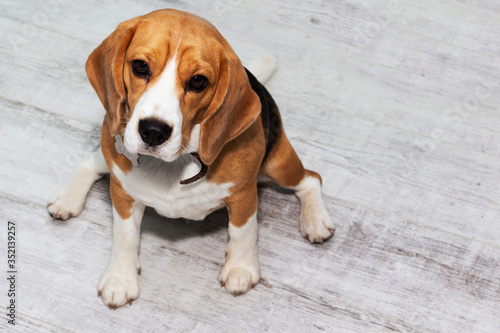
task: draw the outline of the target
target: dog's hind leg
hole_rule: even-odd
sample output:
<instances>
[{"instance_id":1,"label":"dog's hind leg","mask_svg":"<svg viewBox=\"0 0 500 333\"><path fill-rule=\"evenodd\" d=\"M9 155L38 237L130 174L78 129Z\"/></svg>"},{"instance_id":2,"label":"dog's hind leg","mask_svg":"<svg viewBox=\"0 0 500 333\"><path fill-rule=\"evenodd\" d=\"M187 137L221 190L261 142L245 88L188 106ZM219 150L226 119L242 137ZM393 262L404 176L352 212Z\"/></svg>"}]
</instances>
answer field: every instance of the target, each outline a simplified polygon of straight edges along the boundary
<instances>
[{"instance_id":1,"label":"dog's hind leg","mask_svg":"<svg viewBox=\"0 0 500 333\"><path fill-rule=\"evenodd\" d=\"M282 128L281 132L277 141L261 168L261 173L274 181L279 185L294 190L301 203L300 231L311 243L322 243L332 237L334 232L335 227L324 205L321 192L321 187L322 181L320 175L313 171L305 169L295 151L291 145Z\"/></svg>"},{"instance_id":2,"label":"dog's hind leg","mask_svg":"<svg viewBox=\"0 0 500 333\"><path fill-rule=\"evenodd\" d=\"M82 210L84 206L88 192L95 181L102 177L105 174L110 172L104 158L101 148L100 148L95 152L78 167L74 176L71 181L59 189L50 199L47 205L48 212L56 219L67 220L73 216L77 216Z\"/></svg>"}]
</instances>

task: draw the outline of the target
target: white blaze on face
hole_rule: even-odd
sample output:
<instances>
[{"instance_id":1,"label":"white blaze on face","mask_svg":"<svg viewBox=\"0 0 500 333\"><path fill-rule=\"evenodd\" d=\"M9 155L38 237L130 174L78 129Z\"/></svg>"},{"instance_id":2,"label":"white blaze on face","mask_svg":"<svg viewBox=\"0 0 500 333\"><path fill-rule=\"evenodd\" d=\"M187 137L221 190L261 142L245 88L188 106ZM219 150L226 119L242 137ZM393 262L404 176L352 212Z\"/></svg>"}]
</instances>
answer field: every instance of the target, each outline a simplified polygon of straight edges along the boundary
<instances>
[{"instance_id":1,"label":"white blaze on face","mask_svg":"<svg viewBox=\"0 0 500 333\"><path fill-rule=\"evenodd\" d=\"M132 154L145 154L154 156L168 162L174 161L178 156L182 141L182 123L183 117L180 109L179 98L175 91L178 79L177 71L178 65L175 55L167 64L156 83L145 92L138 102L134 110L131 118L126 127L124 137L124 145L128 152ZM158 146L151 147L142 141L140 134L138 130L139 124L139 120L150 118L156 119L165 123L172 127L172 132L170 138L162 144Z\"/></svg>"},{"instance_id":2,"label":"white blaze on face","mask_svg":"<svg viewBox=\"0 0 500 333\"><path fill-rule=\"evenodd\" d=\"M198 152L199 144L199 140L201 125L199 124L195 124L197 125L194 125L191 131L190 139L186 146L186 147L183 153L185 153Z\"/></svg>"}]
</instances>

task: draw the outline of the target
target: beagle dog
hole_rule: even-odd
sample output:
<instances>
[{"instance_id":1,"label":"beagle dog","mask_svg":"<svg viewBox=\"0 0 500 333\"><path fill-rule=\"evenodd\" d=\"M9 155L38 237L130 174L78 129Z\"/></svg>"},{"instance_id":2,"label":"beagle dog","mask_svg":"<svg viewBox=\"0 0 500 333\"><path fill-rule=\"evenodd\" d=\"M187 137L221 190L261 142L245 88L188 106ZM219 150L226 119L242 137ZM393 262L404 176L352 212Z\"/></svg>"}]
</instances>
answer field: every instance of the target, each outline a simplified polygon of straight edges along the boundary
<instances>
[{"instance_id":1,"label":"beagle dog","mask_svg":"<svg viewBox=\"0 0 500 333\"><path fill-rule=\"evenodd\" d=\"M65 220L80 213L92 184L105 174L110 174L110 192L113 208L113 238L111 258L98 284L98 295L109 308L117 308L131 302L139 297L138 275L141 269L138 252L140 239L140 225L146 205L152 208L165 217L201 220L215 210L227 207L229 215L229 239L226 250L226 259L218 278L227 291L235 295L245 293L259 282L261 274L257 250L257 182L264 179L294 190L301 203L300 230L312 243L321 243L333 236L334 226L325 208L321 194L321 178L317 173L305 169L285 134L278 108L268 91L242 64L228 43L213 25L201 18L185 12L168 9L156 11L124 22L91 53L86 64L87 75L106 111L102 127L100 148L79 166L74 177L49 200L48 211L55 218Z\"/></svg>"}]
</instances>

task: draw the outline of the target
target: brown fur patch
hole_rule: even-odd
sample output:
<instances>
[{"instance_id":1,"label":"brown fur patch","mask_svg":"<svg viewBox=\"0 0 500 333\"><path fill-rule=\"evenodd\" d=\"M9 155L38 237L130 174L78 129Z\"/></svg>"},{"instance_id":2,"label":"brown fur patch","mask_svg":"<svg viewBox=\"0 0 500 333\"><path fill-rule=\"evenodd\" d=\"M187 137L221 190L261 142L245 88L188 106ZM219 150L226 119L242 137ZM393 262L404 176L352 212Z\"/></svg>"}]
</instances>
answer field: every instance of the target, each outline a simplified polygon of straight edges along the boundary
<instances>
[{"instance_id":1,"label":"brown fur patch","mask_svg":"<svg viewBox=\"0 0 500 333\"><path fill-rule=\"evenodd\" d=\"M219 82L213 99L205 114L201 124L199 148L199 154L202 161L207 164L212 164L225 144L241 134L256 120L260 113L261 108L261 104L258 96L252 89L245 71L238 58L231 52L220 60Z\"/></svg>"},{"instance_id":2,"label":"brown fur patch","mask_svg":"<svg viewBox=\"0 0 500 333\"><path fill-rule=\"evenodd\" d=\"M281 186L288 187L295 187L304 179L306 172L300 160L285 134L283 130L282 133L275 147L271 152L262 167L261 172L272 179Z\"/></svg>"},{"instance_id":3,"label":"brown fur patch","mask_svg":"<svg viewBox=\"0 0 500 333\"><path fill-rule=\"evenodd\" d=\"M231 195L225 201L230 217L230 223L237 227L245 225L250 217L257 211L258 201L256 179L265 151L265 145L262 124L260 118L239 136L225 145L213 164L209 166L208 180L218 184L231 182L235 185L230 189Z\"/></svg>"},{"instance_id":4,"label":"brown fur patch","mask_svg":"<svg viewBox=\"0 0 500 333\"><path fill-rule=\"evenodd\" d=\"M118 153L115 148L115 138L111 136L108 124L108 117L106 114L103 124L101 134L101 148L105 159L111 174L110 185L110 193L113 204L114 207L122 219L128 219L131 215L131 210L134 200L125 191L119 181L113 173L113 169L115 165L125 173L129 172L133 167L131 162L123 155Z\"/></svg>"},{"instance_id":5,"label":"brown fur patch","mask_svg":"<svg viewBox=\"0 0 500 333\"><path fill-rule=\"evenodd\" d=\"M86 70L88 78L100 99L105 109L109 119L107 123L110 127L110 131L113 136L120 130L126 117L126 87L123 81L124 55L133 37L135 32L134 28L140 18L134 18L120 24L115 31L102 42L90 55L86 63Z\"/></svg>"},{"instance_id":6,"label":"brown fur patch","mask_svg":"<svg viewBox=\"0 0 500 333\"><path fill-rule=\"evenodd\" d=\"M111 174L114 165L118 166L125 174L131 170L132 170L133 166L129 159L123 155L117 152L115 146L115 138L110 133L110 129L108 123L108 115L105 115L101 131L101 148L105 159Z\"/></svg>"},{"instance_id":7,"label":"brown fur patch","mask_svg":"<svg viewBox=\"0 0 500 333\"><path fill-rule=\"evenodd\" d=\"M265 142L261 120L258 118L251 126L240 135L226 144L218 155L213 164L209 166L209 170L207 175L207 179L218 184L232 182L236 185L230 190L236 194L240 189L244 188L250 183L254 182L260 167L265 151Z\"/></svg>"},{"instance_id":8,"label":"brown fur patch","mask_svg":"<svg viewBox=\"0 0 500 333\"><path fill-rule=\"evenodd\" d=\"M313 171L309 170L306 169L306 176L310 176L315 178L319 180L320 184L321 186L322 184L322 177L317 173Z\"/></svg>"},{"instance_id":9,"label":"brown fur patch","mask_svg":"<svg viewBox=\"0 0 500 333\"><path fill-rule=\"evenodd\" d=\"M248 221L252 215L254 215L257 210L258 204L257 188L257 184L258 183L254 182L230 197L225 202L227 206L230 218L230 223L236 227L241 227L245 225Z\"/></svg>"},{"instance_id":10,"label":"brown fur patch","mask_svg":"<svg viewBox=\"0 0 500 333\"><path fill-rule=\"evenodd\" d=\"M132 197L126 193L118 179L115 176L111 175L110 186L110 193L113 204L113 206L122 219L128 219L132 214L131 210L133 205L134 201Z\"/></svg>"}]
</instances>

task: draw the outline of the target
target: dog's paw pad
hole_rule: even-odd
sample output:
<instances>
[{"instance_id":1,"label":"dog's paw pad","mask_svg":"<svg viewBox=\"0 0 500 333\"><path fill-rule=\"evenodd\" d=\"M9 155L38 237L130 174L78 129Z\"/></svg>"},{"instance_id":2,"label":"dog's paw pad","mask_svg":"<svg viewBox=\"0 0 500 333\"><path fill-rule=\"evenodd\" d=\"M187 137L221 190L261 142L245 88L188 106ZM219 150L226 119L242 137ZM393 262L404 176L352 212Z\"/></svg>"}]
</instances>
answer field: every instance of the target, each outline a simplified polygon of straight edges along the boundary
<instances>
[{"instance_id":1,"label":"dog's paw pad","mask_svg":"<svg viewBox=\"0 0 500 333\"><path fill-rule=\"evenodd\" d=\"M335 231L335 227L328 214L325 209L316 209L304 209L301 215L300 227L302 235L308 239L312 243L316 243L321 244L328 240L333 236Z\"/></svg>"},{"instance_id":2,"label":"dog's paw pad","mask_svg":"<svg viewBox=\"0 0 500 333\"><path fill-rule=\"evenodd\" d=\"M67 187L68 188L63 188L51 198L47 204L47 209L50 215L55 219L66 220L72 217L80 214L83 209L85 202L87 192L82 191L80 190L72 191L72 189Z\"/></svg>"},{"instance_id":3,"label":"dog's paw pad","mask_svg":"<svg viewBox=\"0 0 500 333\"><path fill-rule=\"evenodd\" d=\"M245 293L255 286L260 280L260 274L255 272L253 273L249 270L243 267L234 267L225 274L221 273L219 277L219 281L221 282L221 286L225 287L227 291L235 296L241 295Z\"/></svg>"},{"instance_id":4,"label":"dog's paw pad","mask_svg":"<svg viewBox=\"0 0 500 333\"><path fill-rule=\"evenodd\" d=\"M102 276L98 286L98 297L101 297L103 303L111 309L116 309L127 304L132 304L132 302L139 297L139 290L137 274L117 274L107 271Z\"/></svg>"}]
</instances>

